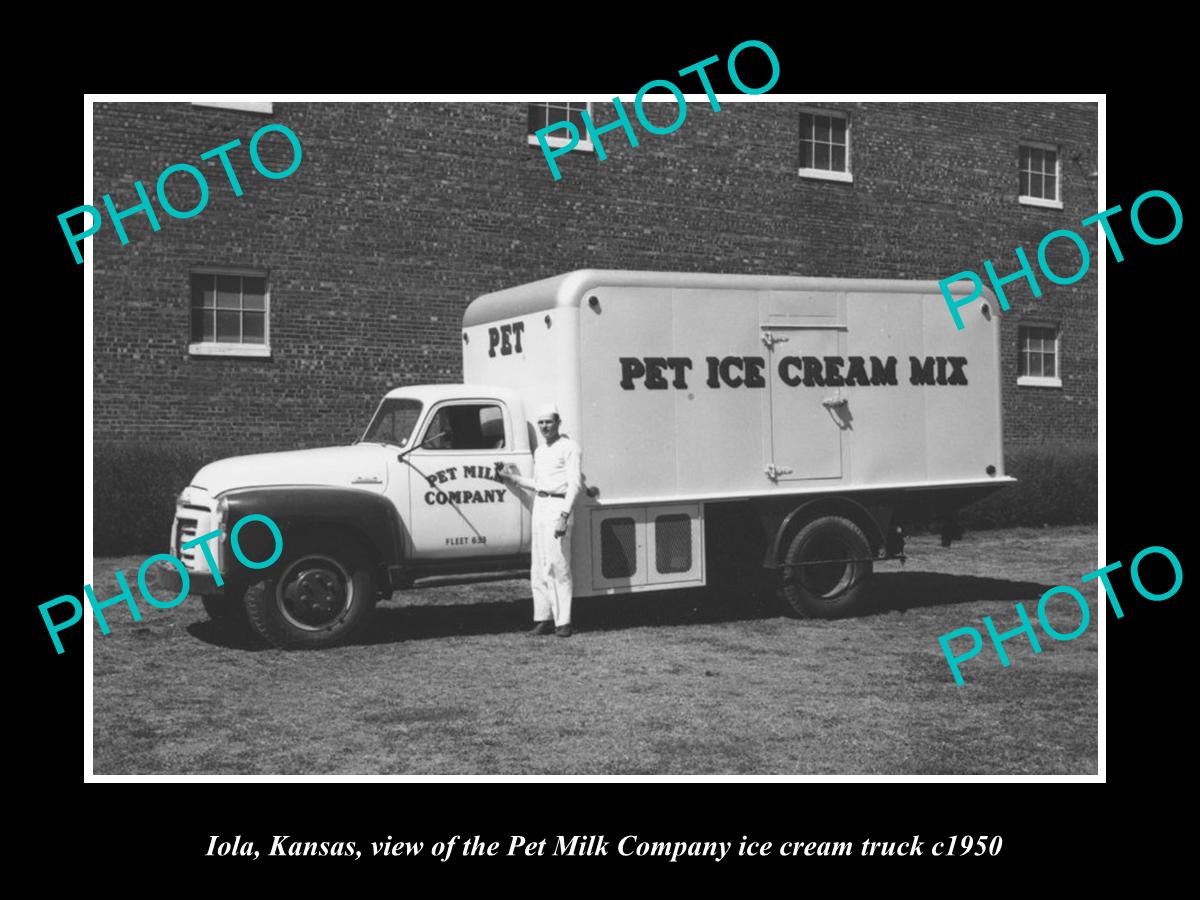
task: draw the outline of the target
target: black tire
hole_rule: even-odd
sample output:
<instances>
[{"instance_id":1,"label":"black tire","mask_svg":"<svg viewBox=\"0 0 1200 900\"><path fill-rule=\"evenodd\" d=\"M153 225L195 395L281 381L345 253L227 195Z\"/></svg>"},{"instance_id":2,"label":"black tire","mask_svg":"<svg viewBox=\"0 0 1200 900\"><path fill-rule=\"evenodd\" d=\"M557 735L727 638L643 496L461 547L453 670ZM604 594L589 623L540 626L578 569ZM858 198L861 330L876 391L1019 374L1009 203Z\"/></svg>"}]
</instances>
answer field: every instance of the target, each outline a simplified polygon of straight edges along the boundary
<instances>
[{"instance_id":1,"label":"black tire","mask_svg":"<svg viewBox=\"0 0 1200 900\"><path fill-rule=\"evenodd\" d=\"M222 621L228 618L230 611L224 596L212 595L202 595L201 598L204 609L210 620L217 622Z\"/></svg>"},{"instance_id":2,"label":"black tire","mask_svg":"<svg viewBox=\"0 0 1200 900\"><path fill-rule=\"evenodd\" d=\"M201 595L201 599L204 609L210 620L217 622L227 621L234 617L240 608L240 597L235 599L223 595Z\"/></svg>"},{"instance_id":3,"label":"black tire","mask_svg":"<svg viewBox=\"0 0 1200 900\"><path fill-rule=\"evenodd\" d=\"M243 590L227 587L225 593L220 595L201 595L201 599L204 610L212 622L225 627L248 631L250 627L243 601Z\"/></svg>"},{"instance_id":4,"label":"black tire","mask_svg":"<svg viewBox=\"0 0 1200 900\"><path fill-rule=\"evenodd\" d=\"M315 649L343 643L369 615L376 602L373 568L367 555L348 541L331 541L297 546L271 567L268 578L249 587L245 593L244 605L249 622L255 632L270 644L283 649Z\"/></svg>"},{"instance_id":5,"label":"black tire","mask_svg":"<svg viewBox=\"0 0 1200 900\"><path fill-rule=\"evenodd\" d=\"M784 559L786 566L818 560L834 560L828 563L784 568L781 594L785 604L785 612L795 615L822 618L835 618L860 613L866 606L869 580L873 570L872 549L862 529L849 519L838 516L823 516L804 525L791 541Z\"/></svg>"}]
</instances>

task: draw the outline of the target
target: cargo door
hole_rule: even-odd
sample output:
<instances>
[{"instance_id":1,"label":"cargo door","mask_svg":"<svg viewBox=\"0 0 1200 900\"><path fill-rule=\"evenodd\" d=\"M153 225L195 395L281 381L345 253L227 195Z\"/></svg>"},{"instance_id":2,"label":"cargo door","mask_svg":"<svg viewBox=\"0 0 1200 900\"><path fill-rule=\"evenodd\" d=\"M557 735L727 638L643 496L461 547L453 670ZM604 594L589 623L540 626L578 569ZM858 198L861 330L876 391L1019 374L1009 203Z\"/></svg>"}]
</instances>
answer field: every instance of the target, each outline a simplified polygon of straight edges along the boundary
<instances>
[{"instance_id":1,"label":"cargo door","mask_svg":"<svg viewBox=\"0 0 1200 900\"><path fill-rule=\"evenodd\" d=\"M767 478L777 484L815 479L839 479L843 476L842 447L843 436L851 426L843 386L845 373L841 362L845 353L846 330L841 312L842 295L834 293L795 293L771 292L762 302L761 339L768 352L768 379L770 404Z\"/></svg>"}]
</instances>

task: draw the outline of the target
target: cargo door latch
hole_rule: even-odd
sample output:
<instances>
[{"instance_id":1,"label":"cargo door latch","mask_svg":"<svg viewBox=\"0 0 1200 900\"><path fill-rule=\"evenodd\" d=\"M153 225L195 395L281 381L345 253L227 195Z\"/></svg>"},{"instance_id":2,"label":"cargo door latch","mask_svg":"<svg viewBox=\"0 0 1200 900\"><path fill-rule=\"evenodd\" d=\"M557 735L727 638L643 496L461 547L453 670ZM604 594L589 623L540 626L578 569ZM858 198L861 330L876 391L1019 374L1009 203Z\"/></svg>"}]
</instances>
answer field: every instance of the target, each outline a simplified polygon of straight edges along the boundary
<instances>
[{"instance_id":1,"label":"cargo door latch","mask_svg":"<svg viewBox=\"0 0 1200 900\"><path fill-rule=\"evenodd\" d=\"M761 337L761 341L768 349L772 348L775 343L788 342L790 338L784 337L779 337L769 331L764 331Z\"/></svg>"},{"instance_id":2,"label":"cargo door latch","mask_svg":"<svg viewBox=\"0 0 1200 900\"><path fill-rule=\"evenodd\" d=\"M769 464L764 470L767 477L773 481L777 481L781 475L793 473L793 468L789 467L777 467L773 464Z\"/></svg>"}]
</instances>

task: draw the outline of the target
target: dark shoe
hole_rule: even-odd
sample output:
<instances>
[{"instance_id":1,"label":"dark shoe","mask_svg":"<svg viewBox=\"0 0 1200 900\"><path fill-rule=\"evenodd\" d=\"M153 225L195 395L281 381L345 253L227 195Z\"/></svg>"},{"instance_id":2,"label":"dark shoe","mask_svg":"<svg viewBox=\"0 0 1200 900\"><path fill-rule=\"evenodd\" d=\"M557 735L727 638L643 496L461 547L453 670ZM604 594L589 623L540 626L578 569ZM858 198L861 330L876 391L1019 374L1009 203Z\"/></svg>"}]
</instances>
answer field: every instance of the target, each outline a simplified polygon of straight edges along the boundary
<instances>
[{"instance_id":1,"label":"dark shoe","mask_svg":"<svg viewBox=\"0 0 1200 900\"><path fill-rule=\"evenodd\" d=\"M555 628L550 620L537 622L534 627L527 633L532 636L539 636L548 635L555 632Z\"/></svg>"},{"instance_id":2,"label":"dark shoe","mask_svg":"<svg viewBox=\"0 0 1200 900\"><path fill-rule=\"evenodd\" d=\"M561 637L569 637L573 635L572 627L569 624L558 627L555 631L556 636Z\"/></svg>"}]
</instances>

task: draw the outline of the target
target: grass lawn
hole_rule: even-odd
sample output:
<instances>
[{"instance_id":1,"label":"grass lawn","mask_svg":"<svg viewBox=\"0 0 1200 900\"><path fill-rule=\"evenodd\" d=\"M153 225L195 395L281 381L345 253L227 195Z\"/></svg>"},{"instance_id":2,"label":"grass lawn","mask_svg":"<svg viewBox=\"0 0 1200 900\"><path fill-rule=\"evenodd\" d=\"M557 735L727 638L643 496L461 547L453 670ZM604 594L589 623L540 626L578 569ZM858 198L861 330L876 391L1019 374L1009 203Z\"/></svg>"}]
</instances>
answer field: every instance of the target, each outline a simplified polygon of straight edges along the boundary
<instances>
[{"instance_id":1,"label":"grass lawn","mask_svg":"<svg viewBox=\"0 0 1200 900\"><path fill-rule=\"evenodd\" d=\"M111 635L94 634L94 761L96 774L222 773L227 774L494 774L1095 773L1097 769L1097 630L1094 586L1083 591L1092 604L1093 624L1075 641L1058 643L1041 634L1043 653L1034 655L1025 637L1007 643L1012 666L1002 669L989 645L963 667L967 685L957 688L936 638L992 614L999 631L1019 625L1012 603L1020 599L1033 617L1038 596L1051 585L1074 585L1097 565L1094 526L976 532L946 550L931 535L908 538L909 564L876 567L876 613L837 621L791 620L738 601L694 591L576 600L575 638L527 638L532 613L527 580L448 583L396 594L380 606L358 643L326 651L290 652L250 647L209 621L195 597L168 611L144 607L142 623L130 623L123 607L111 607ZM94 586L99 599L116 595L115 568L134 578L141 557L96 559ZM1075 605L1061 599L1052 604L1051 622L1063 633L1079 623Z\"/></svg>"}]
</instances>

